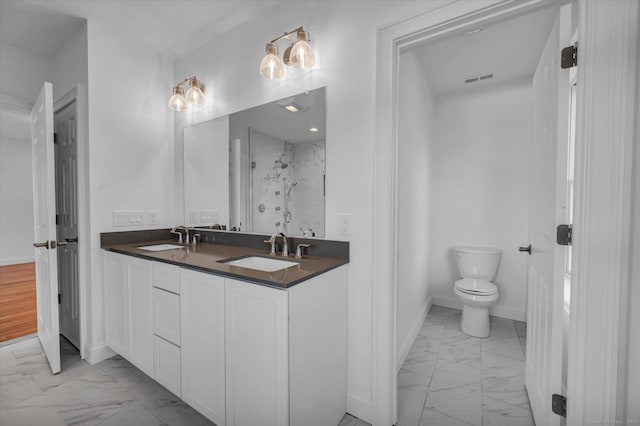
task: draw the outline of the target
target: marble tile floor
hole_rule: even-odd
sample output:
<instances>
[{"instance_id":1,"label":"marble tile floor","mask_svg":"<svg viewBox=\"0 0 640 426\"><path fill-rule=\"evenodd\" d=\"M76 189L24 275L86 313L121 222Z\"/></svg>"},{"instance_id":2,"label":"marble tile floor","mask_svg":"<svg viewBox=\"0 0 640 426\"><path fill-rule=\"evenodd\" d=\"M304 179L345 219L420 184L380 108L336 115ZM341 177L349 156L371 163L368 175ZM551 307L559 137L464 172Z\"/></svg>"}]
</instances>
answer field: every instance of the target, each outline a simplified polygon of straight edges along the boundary
<instances>
[{"instance_id":1,"label":"marble tile floor","mask_svg":"<svg viewBox=\"0 0 640 426\"><path fill-rule=\"evenodd\" d=\"M490 317L491 333L488 338L477 338L466 335L460 330L461 310L432 306L398 374L398 426L424 426L428 425L457 426L487 426L491 425L518 426L534 425L528 398L524 385L526 332L526 323L497 317Z\"/></svg>"},{"instance_id":2,"label":"marble tile floor","mask_svg":"<svg viewBox=\"0 0 640 426\"><path fill-rule=\"evenodd\" d=\"M53 376L37 338L31 338L0 347L0 425L5 426L111 425L142 426L177 425L182 426L215 425L181 400L120 356L116 356L92 366L80 359L78 350L65 340L61 338L61 360L62 372ZM339 426L366 426L365 422L345 414Z\"/></svg>"}]
</instances>

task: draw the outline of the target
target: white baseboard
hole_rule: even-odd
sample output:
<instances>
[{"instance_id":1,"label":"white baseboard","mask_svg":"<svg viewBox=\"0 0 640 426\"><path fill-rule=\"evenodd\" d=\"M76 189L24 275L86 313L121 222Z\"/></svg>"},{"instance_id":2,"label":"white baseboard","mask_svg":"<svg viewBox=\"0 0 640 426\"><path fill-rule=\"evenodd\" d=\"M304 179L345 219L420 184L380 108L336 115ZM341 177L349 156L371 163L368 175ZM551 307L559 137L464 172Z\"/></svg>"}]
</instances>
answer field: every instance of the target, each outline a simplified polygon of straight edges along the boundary
<instances>
[{"instance_id":1,"label":"white baseboard","mask_svg":"<svg viewBox=\"0 0 640 426\"><path fill-rule=\"evenodd\" d=\"M86 354L85 359L89 364L93 365L111 357L117 354L105 344L100 344L98 345L87 345L85 353Z\"/></svg>"},{"instance_id":2,"label":"white baseboard","mask_svg":"<svg viewBox=\"0 0 640 426\"><path fill-rule=\"evenodd\" d=\"M363 421L371 424L373 419L372 414L372 402L363 399L351 393L347 393L347 413Z\"/></svg>"},{"instance_id":3,"label":"white baseboard","mask_svg":"<svg viewBox=\"0 0 640 426\"><path fill-rule=\"evenodd\" d=\"M31 263L35 262L35 258L33 257L14 257L10 258L4 258L0 259L0 266L5 266L18 264Z\"/></svg>"},{"instance_id":4,"label":"white baseboard","mask_svg":"<svg viewBox=\"0 0 640 426\"><path fill-rule=\"evenodd\" d=\"M490 315L519 321L526 321L526 312L516 309L504 306L496 305L490 309ZM462 309L463 305L457 297L441 296L432 296L432 304L434 305L457 309Z\"/></svg>"},{"instance_id":5,"label":"white baseboard","mask_svg":"<svg viewBox=\"0 0 640 426\"><path fill-rule=\"evenodd\" d=\"M396 368L396 373L399 371L405 360L412 345L416 338L432 305L432 298L428 296L427 302L419 312L411 326L409 331L397 349Z\"/></svg>"}]
</instances>

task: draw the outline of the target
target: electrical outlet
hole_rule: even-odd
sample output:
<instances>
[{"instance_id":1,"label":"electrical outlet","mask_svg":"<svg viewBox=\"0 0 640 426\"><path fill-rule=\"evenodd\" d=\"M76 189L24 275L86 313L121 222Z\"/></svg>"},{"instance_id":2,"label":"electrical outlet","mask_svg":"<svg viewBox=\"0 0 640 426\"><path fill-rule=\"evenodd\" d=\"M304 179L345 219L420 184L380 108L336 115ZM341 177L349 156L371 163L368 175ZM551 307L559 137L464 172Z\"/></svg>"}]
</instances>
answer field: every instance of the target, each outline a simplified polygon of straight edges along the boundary
<instances>
[{"instance_id":1,"label":"electrical outlet","mask_svg":"<svg viewBox=\"0 0 640 426\"><path fill-rule=\"evenodd\" d=\"M343 236L347 236L351 235L351 219L352 215L350 214L344 213L339 215L339 235Z\"/></svg>"}]
</instances>

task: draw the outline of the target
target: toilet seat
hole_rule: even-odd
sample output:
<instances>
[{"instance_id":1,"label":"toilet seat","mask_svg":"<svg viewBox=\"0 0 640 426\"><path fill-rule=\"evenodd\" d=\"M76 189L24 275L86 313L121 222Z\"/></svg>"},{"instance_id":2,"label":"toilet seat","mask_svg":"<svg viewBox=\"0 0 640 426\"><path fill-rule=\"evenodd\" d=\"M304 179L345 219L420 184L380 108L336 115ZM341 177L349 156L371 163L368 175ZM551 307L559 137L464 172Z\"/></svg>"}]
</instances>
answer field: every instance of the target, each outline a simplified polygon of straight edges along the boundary
<instances>
[{"instance_id":1,"label":"toilet seat","mask_svg":"<svg viewBox=\"0 0 640 426\"><path fill-rule=\"evenodd\" d=\"M496 294L499 291L496 285L486 280L466 278L455 281L454 287L461 292L466 293L471 295L484 296L488 296Z\"/></svg>"}]
</instances>

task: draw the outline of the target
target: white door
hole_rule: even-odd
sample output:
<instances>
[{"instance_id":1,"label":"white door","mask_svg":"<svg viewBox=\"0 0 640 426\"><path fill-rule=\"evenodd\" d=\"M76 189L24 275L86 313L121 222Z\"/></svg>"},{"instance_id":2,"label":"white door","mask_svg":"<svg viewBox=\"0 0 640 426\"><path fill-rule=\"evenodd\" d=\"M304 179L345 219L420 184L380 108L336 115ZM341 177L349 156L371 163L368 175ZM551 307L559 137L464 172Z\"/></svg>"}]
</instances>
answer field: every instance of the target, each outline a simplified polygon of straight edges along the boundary
<instances>
[{"instance_id":1,"label":"white door","mask_svg":"<svg viewBox=\"0 0 640 426\"><path fill-rule=\"evenodd\" d=\"M560 69L560 50L570 43L571 6L565 6L561 10L549 36L533 79L533 107L530 180L529 237L532 250L528 265L527 329L527 345L525 382L536 425L560 425L562 418L551 411L552 393L561 393L562 363L562 346L563 268L555 268L560 259L556 243L556 224L566 198L566 184L560 186L561 176L566 176L567 168L566 154L568 139L567 135L569 111L569 71Z\"/></svg>"},{"instance_id":2,"label":"white door","mask_svg":"<svg viewBox=\"0 0 640 426\"><path fill-rule=\"evenodd\" d=\"M76 102L74 101L55 113L55 140L56 198L57 226L57 236L60 241L64 241L64 246L59 242L58 257L58 276L60 299L59 309L60 321L60 333L66 337L75 347L80 348L78 260L78 237L77 174L77 135Z\"/></svg>"},{"instance_id":3,"label":"white door","mask_svg":"<svg viewBox=\"0 0 640 426\"><path fill-rule=\"evenodd\" d=\"M31 112L32 156L33 189L34 199L34 231L35 241L37 316L38 336L50 365L53 374L60 372L60 351L59 328L57 264L57 245L55 215L54 125L53 118L52 84L45 82Z\"/></svg>"}]
</instances>

